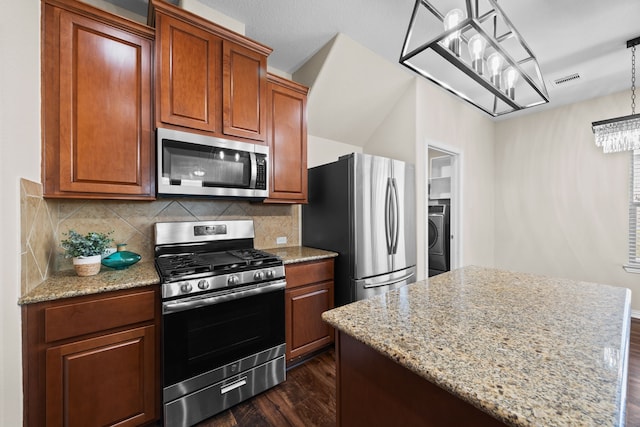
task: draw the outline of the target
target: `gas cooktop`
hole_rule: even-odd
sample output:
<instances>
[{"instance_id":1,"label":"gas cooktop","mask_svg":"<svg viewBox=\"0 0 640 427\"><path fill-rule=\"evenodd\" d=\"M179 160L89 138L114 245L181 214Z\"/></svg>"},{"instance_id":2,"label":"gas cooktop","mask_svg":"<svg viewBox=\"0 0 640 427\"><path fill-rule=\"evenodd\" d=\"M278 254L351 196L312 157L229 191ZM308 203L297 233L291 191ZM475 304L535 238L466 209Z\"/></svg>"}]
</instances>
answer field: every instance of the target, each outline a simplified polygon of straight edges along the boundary
<instances>
[{"instance_id":1,"label":"gas cooktop","mask_svg":"<svg viewBox=\"0 0 640 427\"><path fill-rule=\"evenodd\" d=\"M182 280L196 277L200 277L231 273L249 270L261 267L281 265L281 261L277 256L255 249L243 249L220 252L186 253L159 255L156 261L160 273L164 280L169 281Z\"/></svg>"},{"instance_id":2,"label":"gas cooktop","mask_svg":"<svg viewBox=\"0 0 640 427\"><path fill-rule=\"evenodd\" d=\"M157 270L161 278L162 296L164 300L223 291L230 292L248 286L261 286L270 281L285 278L283 260L274 255L254 248L253 243L254 234L253 221L247 220L168 222L155 224L155 261Z\"/></svg>"}]
</instances>

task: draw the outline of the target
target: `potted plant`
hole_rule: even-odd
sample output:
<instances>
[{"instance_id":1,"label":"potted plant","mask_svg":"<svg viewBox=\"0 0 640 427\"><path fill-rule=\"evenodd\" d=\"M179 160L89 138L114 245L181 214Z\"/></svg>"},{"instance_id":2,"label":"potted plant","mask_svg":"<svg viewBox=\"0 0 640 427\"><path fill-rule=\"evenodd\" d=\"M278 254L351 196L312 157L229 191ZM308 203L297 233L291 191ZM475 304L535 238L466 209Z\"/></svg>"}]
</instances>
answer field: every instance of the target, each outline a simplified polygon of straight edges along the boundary
<instances>
[{"instance_id":1,"label":"potted plant","mask_svg":"<svg viewBox=\"0 0 640 427\"><path fill-rule=\"evenodd\" d=\"M78 276L88 276L95 275L100 271L101 261L101 257L114 240L109 236L112 232L106 234L93 232L83 235L73 230L69 230L69 233L64 233L69 237L61 241L61 245L65 252L65 257L73 259L74 268Z\"/></svg>"}]
</instances>

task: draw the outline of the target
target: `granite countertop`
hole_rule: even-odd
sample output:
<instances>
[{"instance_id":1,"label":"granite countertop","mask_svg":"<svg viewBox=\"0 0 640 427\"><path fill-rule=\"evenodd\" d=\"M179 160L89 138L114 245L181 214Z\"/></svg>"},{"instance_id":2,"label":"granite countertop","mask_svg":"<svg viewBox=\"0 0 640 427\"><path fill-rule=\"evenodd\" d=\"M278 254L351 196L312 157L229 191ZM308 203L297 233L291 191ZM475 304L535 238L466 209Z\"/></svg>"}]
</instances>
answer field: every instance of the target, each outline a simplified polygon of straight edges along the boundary
<instances>
[{"instance_id":1,"label":"granite countertop","mask_svg":"<svg viewBox=\"0 0 640 427\"><path fill-rule=\"evenodd\" d=\"M134 288L144 286L159 284L160 280L155 268L154 262L138 262L129 268L121 270L116 270L101 266L101 272L94 276L81 277L76 275L75 270L65 270L56 273L19 299L17 304L22 305L71 297L94 294L117 290Z\"/></svg>"},{"instance_id":2,"label":"granite countertop","mask_svg":"<svg viewBox=\"0 0 640 427\"><path fill-rule=\"evenodd\" d=\"M71 297L94 294L116 290L127 289L144 286L159 284L160 280L153 261L138 263L124 270L114 270L102 265L100 274L94 276L82 277L77 276L74 270L67 270L58 272L44 281L31 291L20 298L17 304L22 305ZM325 259L339 255L333 252L301 246L271 248L264 250L282 258L285 264Z\"/></svg>"},{"instance_id":3,"label":"granite countertop","mask_svg":"<svg viewBox=\"0 0 640 427\"><path fill-rule=\"evenodd\" d=\"M368 345L424 378L506 423L513 426L623 425L625 420L626 388L631 292L623 288L471 266L443 274L396 290L323 313L323 319L341 331Z\"/></svg>"},{"instance_id":4,"label":"granite countertop","mask_svg":"<svg viewBox=\"0 0 640 427\"><path fill-rule=\"evenodd\" d=\"M281 258L285 265L288 264L319 260L330 258L339 256L334 252L302 246L292 246L290 247L278 247L263 249L264 251L275 255Z\"/></svg>"}]
</instances>

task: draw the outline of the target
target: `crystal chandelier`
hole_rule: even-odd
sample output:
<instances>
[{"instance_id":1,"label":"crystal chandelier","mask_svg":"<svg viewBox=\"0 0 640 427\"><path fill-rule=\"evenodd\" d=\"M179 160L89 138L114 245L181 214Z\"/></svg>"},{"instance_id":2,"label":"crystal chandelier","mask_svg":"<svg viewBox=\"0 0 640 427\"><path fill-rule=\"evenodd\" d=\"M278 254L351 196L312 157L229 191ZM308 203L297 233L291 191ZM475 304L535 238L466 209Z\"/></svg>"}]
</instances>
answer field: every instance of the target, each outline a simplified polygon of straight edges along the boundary
<instances>
[{"instance_id":1,"label":"crystal chandelier","mask_svg":"<svg viewBox=\"0 0 640 427\"><path fill-rule=\"evenodd\" d=\"M631 115L600 121L592 123L592 129L595 136L595 142L598 147L602 147L604 153L608 153L640 149L640 114L635 114L635 55L636 45L640 44L640 37L627 41L627 47L632 49L631 107L632 111Z\"/></svg>"},{"instance_id":2,"label":"crystal chandelier","mask_svg":"<svg viewBox=\"0 0 640 427\"><path fill-rule=\"evenodd\" d=\"M404 42L399 62L403 65L494 117L548 102L549 98L536 57L499 6L495 0L416 0Z\"/></svg>"}]
</instances>

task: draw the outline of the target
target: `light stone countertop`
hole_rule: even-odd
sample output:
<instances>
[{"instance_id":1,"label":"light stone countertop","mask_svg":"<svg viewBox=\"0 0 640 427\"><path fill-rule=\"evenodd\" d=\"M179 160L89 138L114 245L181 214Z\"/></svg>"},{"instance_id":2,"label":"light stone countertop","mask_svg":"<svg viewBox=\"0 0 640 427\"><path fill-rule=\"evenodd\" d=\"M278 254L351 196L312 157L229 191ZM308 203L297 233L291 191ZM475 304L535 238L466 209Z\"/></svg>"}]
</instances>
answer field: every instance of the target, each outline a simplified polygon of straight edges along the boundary
<instances>
[{"instance_id":1,"label":"light stone countertop","mask_svg":"<svg viewBox=\"0 0 640 427\"><path fill-rule=\"evenodd\" d=\"M291 246L289 247L278 247L263 249L261 250L275 255L281 258L285 265L288 264L320 260L339 256L337 253L330 251L302 246Z\"/></svg>"},{"instance_id":2,"label":"light stone countertop","mask_svg":"<svg viewBox=\"0 0 640 427\"><path fill-rule=\"evenodd\" d=\"M156 270L153 261L144 261L123 270L114 270L102 265L100 274L94 276L82 277L77 276L74 270L61 271L54 274L18 300L18 304L21 305L72 297L158 284L161 282ZM282 258L284 263L288 264L332 258L339 254L333 252L300 246L282 247L266 249L264 251L274 254Z\"/></svg>"},{"instance_id":3,"label":"light stone countertop","mask_svg":"<svg viewBox=\"0 0 640 427\"><path fill-rule=\"evenodd\" d=\"M516 426L624 426L625 411L631 292L625 288L470 266L430 278L387 293L325 312L322 318L336 328L373 348L424 378L504 422Z\"/></svg>"},{"instance_id":4,"label":"light stone countertop","mask_svg":"<svg viewBox=\"0 0 640 427\"><path fill-rule=\"evenodd\" d=\"M122 270L117 270L102 266L100 271L97 275L84 277L77 276L74 270L64 270L54 274L18 300L18 304L22 305L79 296L159 284L160 280L153 261L142 261Z\"/></svg>"}]
</instances>

